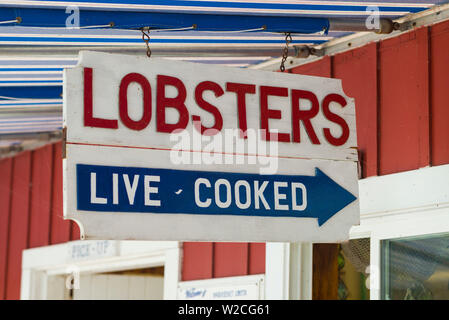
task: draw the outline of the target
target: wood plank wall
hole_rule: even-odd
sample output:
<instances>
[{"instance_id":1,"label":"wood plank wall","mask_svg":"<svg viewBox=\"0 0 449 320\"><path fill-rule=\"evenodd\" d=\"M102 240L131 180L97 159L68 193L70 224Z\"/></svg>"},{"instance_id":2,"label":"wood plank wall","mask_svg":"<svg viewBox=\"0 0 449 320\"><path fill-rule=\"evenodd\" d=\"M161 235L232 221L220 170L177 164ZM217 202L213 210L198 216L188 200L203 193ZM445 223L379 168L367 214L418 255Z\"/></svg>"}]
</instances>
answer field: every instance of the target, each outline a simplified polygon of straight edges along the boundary
<instances>
[{"instance_id":1,"label":"wood plank wall","mask_svg":"<svg viewBox=\"0 0 449 320\"><path fill-rule=\"evenodd\" d=\"M0 161L0 299L20 299L21 265L22 253L24 249L60 243L79 238L79 230L75 223L63 220L62 201L62 166L61 143L46 146L35 150L22 153L15 157Z\"/></svg>"}]
</instances>

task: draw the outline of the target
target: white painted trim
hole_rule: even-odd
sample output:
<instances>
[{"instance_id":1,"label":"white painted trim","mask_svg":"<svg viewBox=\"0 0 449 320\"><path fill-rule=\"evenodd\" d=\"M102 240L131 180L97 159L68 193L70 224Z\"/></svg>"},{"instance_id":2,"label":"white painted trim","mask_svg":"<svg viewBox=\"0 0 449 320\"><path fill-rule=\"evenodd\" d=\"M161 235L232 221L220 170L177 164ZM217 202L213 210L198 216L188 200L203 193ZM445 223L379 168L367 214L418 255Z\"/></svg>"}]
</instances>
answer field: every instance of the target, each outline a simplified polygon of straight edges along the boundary
<instances>
[{"instance_id":1,"label":"white painted trim","mask_svg":"<svg viewBox=\"0 0 449 320\"><path fill-rule=\"evenodd\" d=\"M269 300L311 300L312 296L312 243L266 243L266 271L265 294L265 298Z\"/></svg>"},{"instance_id":2,"label":"white painted trim","mask_svg":"<svg viewBox=\"0 0 449 320\"><path fill-rule=\"evenodd\" d=\"M359 184L361 219L360 225L351 228L350 235L352 239L370 236L379 239L384 239L418 235L423 234L445 232L449 231L449 164L440 166L429 167L416 170L359 180Z\"/></svg>"},{"instance_id":3,"label":"white painted trim","mask_svg":"<svg viewBox=\"0 0 449 320\"><path fill-rule=\"evenodd\" d=\"M31 270L27 269L23 269L22 271L21 280L21 286L20 291L21 289L20 295L22 300L30 300L32 295L31 294L31 290L32 280L31 278L32 274Z\"/></svg>"},{"instance_id":4,"label":"white painted trim","mask_svg":"<svg viewBox=\"0 0 449 320\"><path fill-rule=\"evenodd\" d=\"M290 256L289 285L289 300L312 300L312 291L313 269L313 244L309 242L307 243L291 243L289 252Z\"/></svg>"},{"instance_id":5,"label":"white painted trim","mask_svg":"<svg viewBox=\"0 0 449 320\"><path fill-rule=\"evenodd\" d=\"M178 246L178 248L174 250L168 250L166 253L166 258L164 268L164 300L175 300L177 297L177 289L178 285L181 280L181 251Z\"/></svg>"},{"instance_id":6,"label":"white painted trim","mask_svg":"<svg viewBox=\"0 0 449 320\"><path fill-rule=\"evenodd\" d=\"M408 212L412 210L427 208L434 208L444 206L449 206L449 165L443 165L441 166L429 167L416 170L376 177L372 177L360 180L359 183L361 201L360 205L361 215L365 217L387 213L389 214L394 213Z\"/></svg>"},{"instance_id":7,"label":"white painted trim","mask_svg":"<svg viewBox=\"0 0 449 320\"><path fill-rule=\"evenodd\" d=\"M181 246L179 242L121 241L109 241L114 249L106 256L94 256L90 258L74 260L69 255L71 246L78 244L85 244L90 242L86 241L74 241L61 244L25 250L23 251L22 270L21 299L44 299L47 295L47 282L49 276L66 275L75 269L81 274L103 272L110 272L122 270L158 266L164 266L164 299L176 299L177 286L180 279L180 262Z\"/></svg>"},{"instance_id":8,"label":"white painted trim","mask_svg":"<svg viewBox=\"0 0 449 320\"><path fill-rule=\"evenodd\" d=\"M381 284L381 260L380 245L380 241L376 237L372 237L370 241L370 273L369 277L370 287L370 300L380 300Z\"/></svg>"},{"instance_id":9,"label":"white painted trim","mask_svg":"<svg viewBox=\"0 0 449 320\"><path fill-rule=\"evenodd\" d=\"M266 243L266 271L265 294L265 298L268 300L284 300L288 299L289 291L289 287L288 283L289 279L289 243Z\"/></svg>"}]
</instances>

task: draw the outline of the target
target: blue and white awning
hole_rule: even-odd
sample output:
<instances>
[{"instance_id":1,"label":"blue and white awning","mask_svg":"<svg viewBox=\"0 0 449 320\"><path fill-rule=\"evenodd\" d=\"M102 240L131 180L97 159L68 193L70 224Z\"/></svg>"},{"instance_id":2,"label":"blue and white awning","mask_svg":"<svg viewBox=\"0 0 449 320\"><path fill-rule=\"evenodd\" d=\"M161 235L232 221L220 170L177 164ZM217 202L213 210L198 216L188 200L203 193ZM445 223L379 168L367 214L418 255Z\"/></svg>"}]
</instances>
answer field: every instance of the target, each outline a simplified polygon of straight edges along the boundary
<instances>
[{"instance_id":1,"label":"blue and white awning","mask_svg":"<svg viewBox=\"0 0 449 320\"><path fill-rule=\"evenodd\" d=\"M4 6L8 6L14 9L19 8L65 9L69 6L75 6L82 10L113 11L146 12L205 14L257 15L313 16L317 17L354 16L367 16L366 8L370 6L378 7L382 14L395 17L423 10L436 3L440 3L444 1L406 0L362 1L344 0L340 1L304 0L268 0L264 1L242 0L172 0L168 1L164 0L88 0L68 1L48 0L44 1L36 0L9 0Z\"/></svg>"},{"instance_id":2,"label":"blue and white awning","mask_svg":"<svg viewBox=\"0 0 449 320\"><path fill-rule=\"evenodd\" d=\"M209 31L237 31L248 30L274 32L313 33L323 31L327 32L329 28L329 19L334 17L345 18L365 18L376 12L382 17L398 17L424 10L441 1L414 1L388 0L380 2L372 1L354 1L282 0L278 1L230 0L225 1L209 0L133 0L129 1L117 0L95 0L63 1L49 0L45 1L35 0L12 0L0 4L0 24L45 28L64 28L71 27L80 28L139 29L145 27L157 29L167 29Z\"/></svg>"},{"instance_id":3,"label":"blue and white awning","mask_svg":"<svg viewBox=\"0 0 449 320\"><path fill-rule=\"evenodd\" d=\"M377 11L380 18L396 18L425 10L436 4L447 2L435 0L329 1L317 0L144 0L80 0L76 1L38 0L9 0L0 2L0 141L17 134L59 131L62 125L61 111L62 103L62 70L77 65L77 51L85 49L145 55L145 44L138 29L150 27L150 46L154 54L160 57L203 63L210 63L243 68L280 56L285 42L284 32L292 32L292 45L316 45L349 34L343 30L333 31L330 27L332 19L364 19Z\"/></svg>"}]
</instances>

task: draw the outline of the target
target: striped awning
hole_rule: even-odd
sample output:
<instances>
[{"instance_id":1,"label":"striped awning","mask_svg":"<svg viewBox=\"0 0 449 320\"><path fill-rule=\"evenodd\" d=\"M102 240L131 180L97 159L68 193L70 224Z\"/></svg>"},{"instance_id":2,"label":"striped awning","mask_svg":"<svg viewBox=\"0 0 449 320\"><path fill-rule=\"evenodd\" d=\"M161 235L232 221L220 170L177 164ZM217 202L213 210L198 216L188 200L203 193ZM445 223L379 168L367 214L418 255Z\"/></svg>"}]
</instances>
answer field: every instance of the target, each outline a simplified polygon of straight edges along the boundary
<instances>
[{"instance_id":1,"label":"striped awning","mask_svg":"<svg viewBox=\"0 0 449 320\"><path fill-rule=\"evenodd\" d=\"M378 10L381 18L396 18L421 11L447 1L405 0L365 1L271 0L169 0L80 0L76 1L38 0L9 0L0 2L0 141L0 150L9 141L17 142L17 136L23 134L59 131L62 125L62 70L76 65L78 51L84 49L144 55L146 51L140 28L150 27L150 46L154 55L172 60L182 60L200 63L210 63L242 68L257 64L280 56L285 42L284 32L292 32L292 47L300 45L316 45L349 34L343 30L335 31L329 28L331 19L364 19L373 14L373 10ZM73 26L76 20L75 12L79 12L79 25Z\"/></svg>"},{"instance_id":2,"label":"striped awning","mask_svg":"<svg viewBox=\"0 0 449 320\"><path fill-rule=\"evenodd\" d=\"M268 0L264 1L246 0L172 0L168 1L164 0L86 0L70 1L48 0L43 1L37 0L9 0L1 6L8 7L12 10L25 9L65 9L69 6L76 6L81 10L112 11L177 13L244 15L245 14L266 16L271 15L327 17L342 16L348 17L359 16L367 16L367 6L378 6L383 15L394 16L402 16L411 12L417 12L427 8L436 3L440 3L444 1L406 0L360 1L343 0L339 1L324 0Z\"/></svg>"}]
</instances>

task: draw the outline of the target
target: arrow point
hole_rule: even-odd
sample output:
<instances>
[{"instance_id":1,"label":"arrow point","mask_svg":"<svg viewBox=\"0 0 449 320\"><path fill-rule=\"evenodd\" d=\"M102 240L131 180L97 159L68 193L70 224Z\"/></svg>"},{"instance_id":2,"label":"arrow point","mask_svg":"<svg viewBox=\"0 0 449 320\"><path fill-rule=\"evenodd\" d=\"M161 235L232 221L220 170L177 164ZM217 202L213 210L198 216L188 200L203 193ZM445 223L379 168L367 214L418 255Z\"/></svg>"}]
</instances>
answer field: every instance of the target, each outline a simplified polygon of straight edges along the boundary
<instances>
[{"instance_id":1,"label":"arrow point","mask_svg":"<svg viewBox=\"0 0 449 320\"><path fill-rule=\"evenodd\" d=\"M315 168L315 177L319 178L322 184L326 186L325 190L323 190L323 194L325 199L323 199L326 203L318 216L318 224L320 227L325 223L337 213L345 207L357 199L354 195L340 185L328 176L322 171L318 168Z\"/></svg>"},{"instance_id":2,"label":"arrow point","mask_svg":"<svg viewBox=\"0 0 449 320\"><path fill-rule=\"evenodd\" d=\"M333 215L329 215L331 216L321 217L322 216L318 217L318 226L320 227L330 219Z\"/></svg>"}]
</instances>

